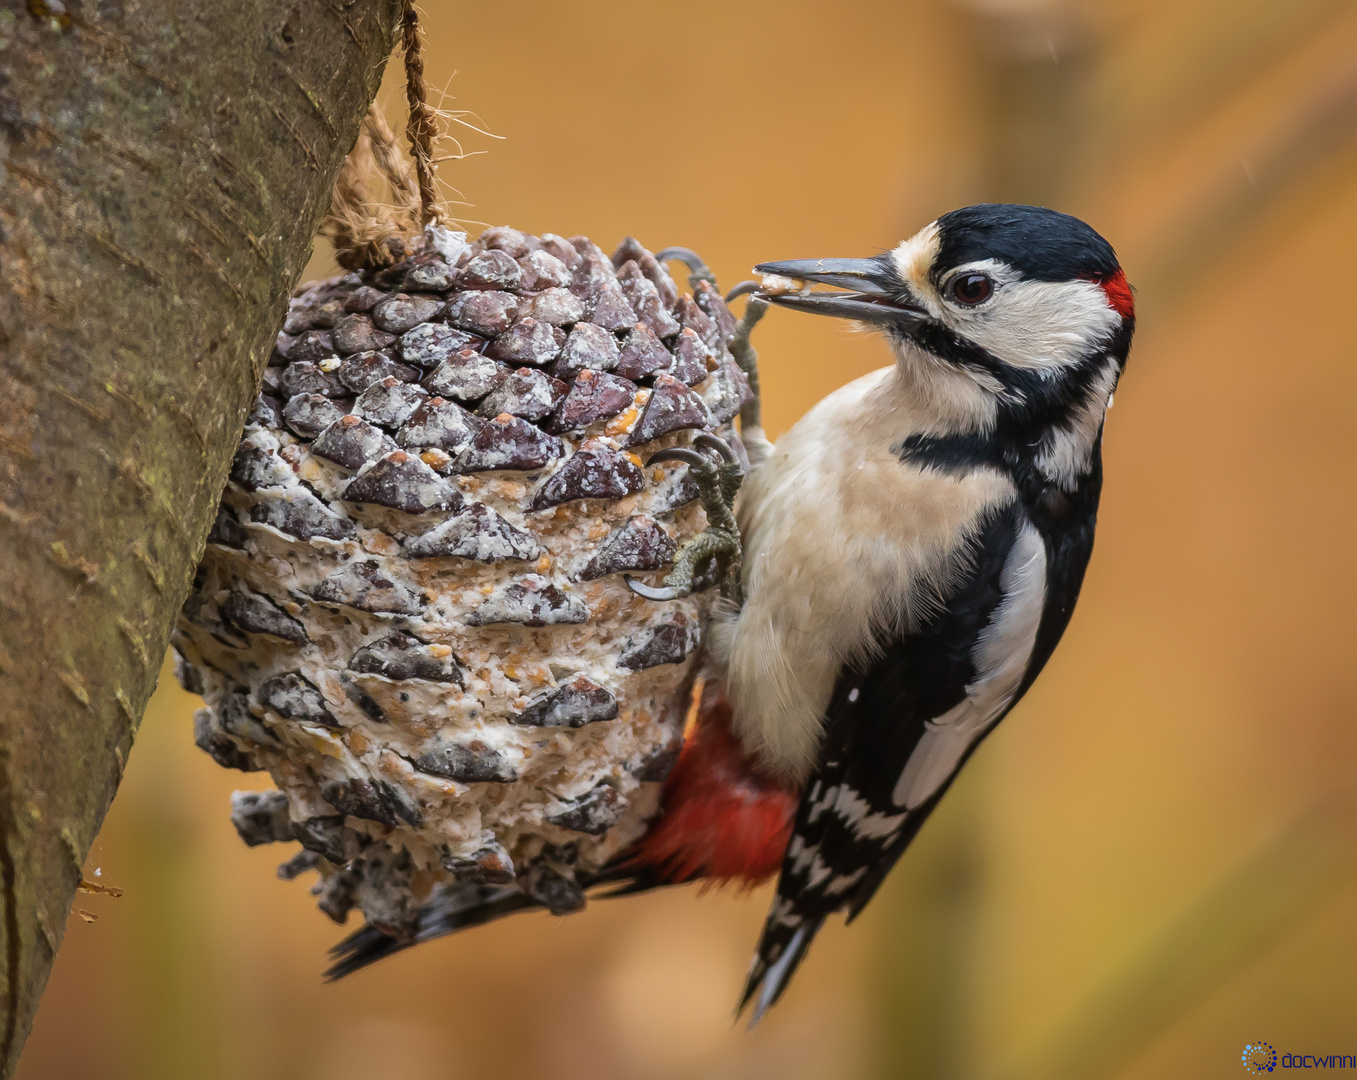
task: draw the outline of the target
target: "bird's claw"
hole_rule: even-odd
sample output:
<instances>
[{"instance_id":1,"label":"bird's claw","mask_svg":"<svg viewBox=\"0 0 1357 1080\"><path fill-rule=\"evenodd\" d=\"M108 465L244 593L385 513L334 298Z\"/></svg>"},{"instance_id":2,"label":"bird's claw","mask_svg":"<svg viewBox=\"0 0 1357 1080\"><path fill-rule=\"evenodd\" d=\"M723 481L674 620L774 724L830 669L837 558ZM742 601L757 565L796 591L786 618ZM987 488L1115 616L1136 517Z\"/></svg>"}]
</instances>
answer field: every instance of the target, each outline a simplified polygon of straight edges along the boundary
<instances>
[{"instance_id":1,"label":"bird's claw","mask_svg":"<svg viewBox=\"0 0 1357 1080\"><path fill-rule=\"evenodd\" d=\"M726 440L707 432L702 432L694 437L692 444L701 448L715 451L728 463L735 463L738 459L733 449Z\"/></svg>"},{"instance_id":2,"label":"bird's claw","mask_svg":"<svg viewBox=\"0 0 1357 1080\"><path fill-rule=\"evenodd\" d=\"M690 595L701 581L700 568L715 559L722 595L738 599L741 591L740 572L742 551L739 530L732 508L743 478L743 471L735 452L725 440L706 432L695 435L691 447L672 447L659 451L648 459L647 466L663 462L685 463L697 485L708 523L704 531L681 546L676 554L672 568L660 588L643 584L625 575L624 580L632 591L646 599L660 601L676 599ZM718 455L718 462L702 450Z\"/></svg>"},{"instance_id":3,"label":"bird's claw","mask_svg":"<svg viewBox=\"0 0 1357 1080\"><path fill-rule=\"evenodd\" d=\"M724 297L725 303L729 304L739 297L755 293L759 291L761 287L758 282L751 280L747 280L738 284L729 291Z\"/></svg>"},{"instance_id":4,"label":"bird's claw","mask_svg":"<svg viewBox=\"0 0 1357 1080\"><path fill-rule=\"evenodd\" d=\"M689 248L678 246L670 246L657 253L655 257L658 262L677 261L683 262L690 270L695 271L707 268L704 260Z\"/></svg>"},{"instance_id":5,"label":"bird's claw","mask_svg":"<svg viewBox=\"0 0 1357 1080\"><path fill-rule=\"evenodd\" d=\"M647 600L656 601L667 601L680 598L680 594L673 587L654 587L638 581L629 574L623 574L623 580L631 591Z\"/></svg>"},{"instance_id":6,"label":"bird's claw","mask_svg":"<svg viewBox=\"0 0 1357 1080\"><path fill-rule=\"evenodd\" d=\"M624 581L635 594L652 601L669 601L689 596L700 586L705 588L710 582L703 582L702 567L713 559L717 564L717 576L723 595L738 597L739 585L738 581L741 549L738 533L719 527L710 527L679 548L671 570L660 587L649 586L624 574Z\"/></svg>"},{"instance_id":7,"label":"bird's claw","mask_svg":"<svg viewBox=\"0 0 1357 1080\"><path fill-rule=\"evenodd\" d=\"M713 468L713 464L710 459L694 450L684 447L673 447L658 451L646 460L646 466L668 462L681 462L699 470Z\"/></svg>"},{"instance_id":8,"label":"bird's claw","mask_svg":"<svg viewBox=\"0 0 1357 1080\"><path fill-rule=\"evenodd\" d=\"M656 254L655 259L661 263L674 260L684 263L689 269L689 287L696 289L698 281L706 281L715 288L716 284L715 276L703 259L690 249L678 246L666 248Z\"/></svg>"}]
</instances>

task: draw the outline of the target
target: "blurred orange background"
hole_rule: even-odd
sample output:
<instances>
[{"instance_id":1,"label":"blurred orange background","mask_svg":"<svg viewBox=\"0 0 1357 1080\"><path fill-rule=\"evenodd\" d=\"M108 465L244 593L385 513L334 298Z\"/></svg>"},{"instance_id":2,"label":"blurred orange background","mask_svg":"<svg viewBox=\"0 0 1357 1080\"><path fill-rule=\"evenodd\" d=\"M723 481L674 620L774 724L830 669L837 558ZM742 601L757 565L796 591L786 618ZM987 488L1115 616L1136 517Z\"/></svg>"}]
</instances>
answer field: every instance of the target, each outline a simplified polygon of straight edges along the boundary
<instances>
[{"instance_id":1,"label":"blurred orange background","mask_svg":"<svg viewBox=\"0 0 1357 1080\"><path fill-rule=\"evenodd\" d=\"M1347 795L1357 760L1352 402L1357 391L1350 262L1357 238L1357 7L1339 0L1016 0L639 4L608 0L468 5L426 0L430 80L503 140L453 128L473 156L441 166L472 221L591 236L608 250L629 232L653 249L680 243L701 252L729 288L762 259L875 254L950 208L986 199L1045 203L1084 217L1114 243L1137 293L1140 332L1106 432L1106 486L1098 545L1071 631L1033 692L982 749L861 921L825 931L783 1003L750 1035L730 1015L769 894L701 896L693 888L595 905L568 919L524 915L411 951L333 986L319 981L326 949L344 933L316 910L304 884L274 878L285 851L243 848L228 820L229 791L261 780L223 771L191 744L192 699L164 677L86 873L126 894L77 898L97 922L74 916L20 1069L20 1078L413 1080L494 1078L1067 1080L1240 1077L1244 1043L1265 1038L1282 1053L1357 1054L1357 826ZM826 392L890 359L882 342L834 323L775 310L758 330L768 426L780 433ZM393 66L384 97L398 121L401 87Z\"/></svg>"}]
</instances>

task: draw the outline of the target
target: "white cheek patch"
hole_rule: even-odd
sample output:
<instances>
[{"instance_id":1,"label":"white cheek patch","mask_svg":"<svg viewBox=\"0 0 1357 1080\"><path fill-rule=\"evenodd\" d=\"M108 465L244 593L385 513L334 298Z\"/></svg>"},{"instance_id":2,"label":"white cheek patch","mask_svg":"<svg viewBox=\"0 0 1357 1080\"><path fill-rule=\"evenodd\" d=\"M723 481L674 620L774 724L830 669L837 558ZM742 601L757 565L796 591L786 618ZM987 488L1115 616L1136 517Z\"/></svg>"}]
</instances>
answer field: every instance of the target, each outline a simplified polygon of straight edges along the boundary
<instances>
[{"instance_id":1,"label":"white cheek patch","mask_svg":"<svg viewBox=\"0 0 1357 1080\"><path fill-rule=\"evenodd\" d=\"M999 284L991 300L971 310L948 304L940 317L952 328L1010 366L1037 371L1054 371L1077 364L1118 328L1122 319L1109 305L1102 289L1095 283L1081 280L1054 282L1003 279L1013 273L994 273Z\"/></svg>"}]
</instances>

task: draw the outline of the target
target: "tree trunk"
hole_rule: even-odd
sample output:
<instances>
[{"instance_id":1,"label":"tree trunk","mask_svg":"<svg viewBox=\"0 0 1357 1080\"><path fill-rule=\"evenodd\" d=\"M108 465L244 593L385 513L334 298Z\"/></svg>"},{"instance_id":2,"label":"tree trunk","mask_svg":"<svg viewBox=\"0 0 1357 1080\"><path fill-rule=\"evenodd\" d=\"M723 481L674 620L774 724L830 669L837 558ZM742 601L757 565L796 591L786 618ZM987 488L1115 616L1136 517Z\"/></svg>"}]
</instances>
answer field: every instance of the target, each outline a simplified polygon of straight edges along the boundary
<instances>
[{"instance_id":1,"label":"tree trunk","mask_svg":"<svg viewBox=\"0 0 1357 1080\"><path fill-rule=\"evenodd\" d=\"M397 0L0 0L0 892L4 919L0 929L0 1076L12 1073L56 953L84 860L112 798L180 606L200 557L249 404L343 160L379 82L399 15Z\"/></svg>"}]
</instances>

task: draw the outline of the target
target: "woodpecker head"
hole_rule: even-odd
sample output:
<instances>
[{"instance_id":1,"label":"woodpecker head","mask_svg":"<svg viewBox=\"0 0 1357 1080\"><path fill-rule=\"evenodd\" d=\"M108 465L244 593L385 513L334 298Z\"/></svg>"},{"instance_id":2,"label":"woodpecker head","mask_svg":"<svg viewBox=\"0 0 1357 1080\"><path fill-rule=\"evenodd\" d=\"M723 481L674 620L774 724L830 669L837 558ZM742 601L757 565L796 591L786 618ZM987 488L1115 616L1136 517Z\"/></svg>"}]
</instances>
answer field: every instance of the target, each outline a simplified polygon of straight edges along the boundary
<instances>
[{"instance_id":1,"label":"woodpecker head","mask_svg":"<svg viewBox=\"0 0 1357 1080\"><path fill-rule=\"evenodd\" d=\"M1068 423L1073 412L1096 405L1099 419L1125 362L1134 326L1133 297L1111 245L1077 218L1045 208L988 203L949 212L889 252L872 258L798 260L760 264L755 270L765 275L763 298L781 306L849 319L886 332L914 389L937 407L944 425L975 430L1027 429ZM814 283L846 291L809 291Z\"/></svg>"}]
</instances>

